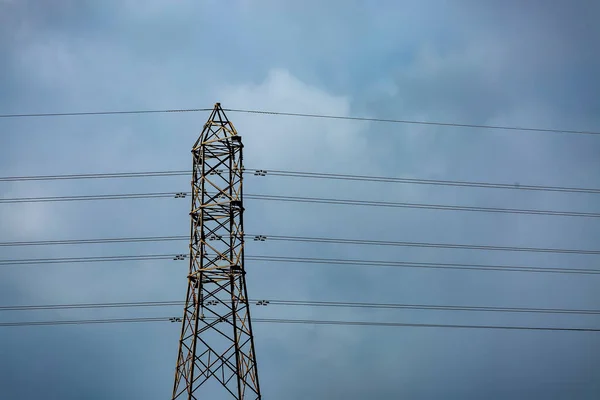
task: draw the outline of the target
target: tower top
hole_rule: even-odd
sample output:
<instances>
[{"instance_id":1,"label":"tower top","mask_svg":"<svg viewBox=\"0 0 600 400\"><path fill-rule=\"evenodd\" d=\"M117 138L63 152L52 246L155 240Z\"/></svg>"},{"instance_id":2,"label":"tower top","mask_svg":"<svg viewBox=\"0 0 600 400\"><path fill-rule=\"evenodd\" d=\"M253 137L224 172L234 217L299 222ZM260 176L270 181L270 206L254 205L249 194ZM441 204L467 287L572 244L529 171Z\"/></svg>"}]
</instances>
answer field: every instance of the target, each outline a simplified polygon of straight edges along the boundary
<instances>
[{"instance_id":1,"label":"tower top","mask_svg":"<svg viewBox=\"0 0 600 400\"><path fill-rule=\"evenodd\" d=\"M220 102L216 102L214 108L204 126L203 130L194 145L192 151L198 150L203 143L214 141L222 141L237 136L237 132L234 127L225 114Z\"/></svg>"}]
</instances>

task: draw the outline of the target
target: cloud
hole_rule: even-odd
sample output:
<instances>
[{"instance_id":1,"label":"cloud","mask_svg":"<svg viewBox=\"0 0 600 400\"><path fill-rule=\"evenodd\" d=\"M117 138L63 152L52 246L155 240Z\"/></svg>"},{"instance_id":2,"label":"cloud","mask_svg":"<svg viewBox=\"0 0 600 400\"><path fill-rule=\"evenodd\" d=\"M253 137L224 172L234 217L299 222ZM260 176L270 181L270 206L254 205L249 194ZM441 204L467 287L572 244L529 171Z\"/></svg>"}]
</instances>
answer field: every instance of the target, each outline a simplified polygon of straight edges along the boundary
<instances>
[{"instance_id":1,"label":"cloud","mask_svg":"<svg viewBox=\"0 0 600 400\"><path fill-rule=\"evenodd\" d=\"M235 118L236 125L242 126L248 150L245 154L249 164L282 167L290 169L314 169L315 163L328 169L341 159L355 161L353 168L359 170L369 161L370 155L360 157L362 148L367 145L368 139L365 134L365 124L317 119L311 119L300 122L297 118L265 116L249 116L238 114L230 114L230 118ZM228 108L241 108L242 105L255 104L257 109L278 110L297 110L302 113L350 116L350 98L339 96L333 96L322 90L302 82L285 70L276 69L269 72L264 82L256 85L229 86L217 92L217 96L223 98L223 107Z\"/></svg>"},{"instance_id":2,"label":"cloud","mask_svg":"<svg viewBox=\"0 0 600 400\"><path fill-rule=\"evenodd\" d=\"M422 2L386 3L374 8L354 2L299 7L290 3L241 4L226 11L211 4L154 2L142 10L133 2L106 2L91 5L65 1L51 7L11 6L10 23L0 27L3 54L0 104L4 110L43 111L208 107L219 100L224 107L321 114L593 129L597 124L594 36L593 5L566 8L540 1L522 8L470 2L440 4L434 9ZM438 329L267 325L256 323L255 334L264 397L293 399L322 398L597 398L598 339L591 334L479 331ZM444 128L227 112L244 140L246 167L373 175L595 187L600 169L596 137ZM595 281L577 276L304 265L248 262L250 297L349 301L580 308L599 307ZM33 353L40 368L54 368L55 374L38 374L37 385L27 385L24 397L81 398L81 393L98 393L98 398L166 397L171 389L178 330L177 325L122 325L0 330L5 350L0 356L16 369L1 373L0 394L15 398ZM1 120L0 175L178 169L190 168L190 149L207 114L190 114ZM594 220L246 201L245 227L254 233L548 247L596 248L599 231ZM185 262L43 265L1 269L0 303L15 304L157 300L180 299L184 289ZM189 200L163 199L104 202L20 204L0 209L2 240L22 240L187 234ZM465 205L597 211L593 196L274 177L246 178L245 192ZM594 257L271 242L247 243L248 253L317 257L581 267L593 266ZM274 317L450 323L590 326L595 322L588 317L310 308L272 305L254 310L254 317ZM3 197L187 190L190 177L163 179L74 181L1 184ZM186 252L184 243L170 243L2 249L3 258L21 258ZM3 320L132 316L153 310L122 310L2 315ZM154 312L180 314L179 307ZM91 362L79 368L82 354Z\"/></svg>"}]
</instances>

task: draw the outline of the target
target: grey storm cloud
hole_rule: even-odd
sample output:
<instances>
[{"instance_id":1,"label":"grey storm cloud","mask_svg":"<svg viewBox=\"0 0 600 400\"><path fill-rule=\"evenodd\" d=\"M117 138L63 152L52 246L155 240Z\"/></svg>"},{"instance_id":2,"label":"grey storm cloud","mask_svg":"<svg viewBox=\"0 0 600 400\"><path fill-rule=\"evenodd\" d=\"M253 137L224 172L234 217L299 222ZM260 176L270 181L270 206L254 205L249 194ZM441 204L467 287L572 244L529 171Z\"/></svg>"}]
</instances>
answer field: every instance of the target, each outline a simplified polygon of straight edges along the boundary
<instances>
[{"instance_id":1,"label":"grey storm cloud","mask_svg":"<svg viewBox=\"0 0 600 400\"><path fill-rule=\"evenodd\" d=\"M534 1L381 2L376 8L369 2L236 2L227 8L215 2L64 1L54 3L0 0L0 113L208 107L221 100L223 107L467 123L599 130L599 53L597 47L599 7L596 2ZM593 333L254 324L258 363L264 399L587 399L599 398L600 339ZM600 139L596 136L343 121L229 113L244 141L246 167L255 168L530 184L596 187L600 177ZM157 399L170 397L179 330L174 323L0 328L0 399ZM598 309L600 305L595 276L288 264L248 262L248 285L252 298ZM259 202L247 201L245 226L254 233L512 246L598 249L600 229L595 219ZM0 176L189 169L191 148L208 114L181 114L0 120ZM0 305L183 300L186 264L158 262L0 266ZM187 234L188 200L163 199L68 203L0 204L0 241ZM411 202L598 212L598 195L536 192L248 176L245 192ZM266 242L248 244L248 254L585 268L597 263L596 256ZM598 327L596 316L336 309L272 306L253 310L253 316L455 324ZM189 176L161 179L28 182L0 182L2 198L188 190ZM80 246L0 247L1 259L119 255L186 252L185 242ZM103 318L180 314L179 307L160 310L66 310L46 312L0 312L0 322L54 319Z\"/></svg>"}]
</instances>

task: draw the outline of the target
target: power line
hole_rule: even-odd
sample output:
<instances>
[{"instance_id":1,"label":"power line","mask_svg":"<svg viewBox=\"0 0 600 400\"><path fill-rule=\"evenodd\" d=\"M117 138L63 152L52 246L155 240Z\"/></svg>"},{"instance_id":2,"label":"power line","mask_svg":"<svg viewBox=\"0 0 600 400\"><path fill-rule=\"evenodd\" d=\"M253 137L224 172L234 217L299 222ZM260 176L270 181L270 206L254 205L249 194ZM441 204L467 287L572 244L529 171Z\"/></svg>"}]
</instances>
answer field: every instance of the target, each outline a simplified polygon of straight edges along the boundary
<instances>
[{"instance_id":1,"label":"power line","mask_svg":"<svg viewBox=\"0 0 600 400\"><path fill-rule=\"evenodd\" d=\"M585 188L561 186L528 185L470 181L448 180L438 180L418 178L411 178L391 177L360 175L342 174L311 172L303 172L280 170L266 170L253 170L255 174L259 171L265 172L269 175L291 177L344 180L392 183L420 184L429 185L452 186L465 187L488 188L519 190L584 193L600 193L600 188Z\"/></svg>"},{"instance_id":2,"label":"power line","mask_svg":"<svg viewBox=\"0 0 600 400\"><path fill-rule=\"evenodd\" d=\"M83 179L109 179L132 178L151 177L174 176L186 176L191 175L192 171L190 170L172 170L168 171L158 171L136 172L124 172L104 173L72 174L41 175L21 176L10 176L0 177L0 182L38 181L68 180Z\"/></svg>"},{"instance_id":3,"label":"power line","mask_svg":"<svg viewBox=\"0 0 600 400\"><path fill-rule=\"evenodd\" d=\"M576 217L599 218L600 213L565 211L530 209L522 209L472 206L465 206L434 204L359 200L311 197L248 194L244 194L245 199L305 203L365 206L375 207L396 208L427 209L449 211L461 211L514 214L542 215ZM0 199L0 203L23 203L46 202L85 201L160 198L174 197L179 194L186 196L190 194L189 192L161 192L157 193L138 193L71 196L37 197L9 198Z\"/></svg>"},{"instance_id":4,"label":"power line","mask_svg":"<svg viewBox=\"0 0 600 400\"><path fill-rule=\"evenodd\" d=\"M213 108L191 108L189 109L172 109L150 110L136 110L114 111L104 111L82 112L47 113L12 114L0 114L0 118L19 118L42 117L78 116L105 115L134 114L145 114L168 113L202 112L211 111Z\"/></svg>"},{"instance_id":5,"label":"power line","mask_svg":"<svg viewBox=\"0 0 600 400\"><path fill-rule=\"evenodd\" d=\"M439 180L416 178L391 177L311 172L280 170L252 169L245 168L245 174L250 174L266 176L296 177L300 178L321 179L344 180L389 183L421 184L428 185L463 187L486 188L538 191L584 193L596 194L600 193L600 188L590 188L558 186L529 185L486 182L449 180ZM191 174L191 170L168 170L164 171L121 172L107 173L70 174L54 175L9 176L0 177L0 182L39 181L86 179L110 179L133 178L178 176L187 176Z\"/></svg>"},{"instance_id":6,"label":"power line","mask_svg":"<svg viewBox=\"0 0 600 400\"><path fill-rule=\"evenodd\" d=\"M463 211L482 212L497 213L520 214L561 216L580 217L591 217L596 218L600 217L600 213L561 211L549 210L504 208L492 207L464 206L433 204L377 201L326 198L287 196L267 195L255 195L249 194L244 197L250 199L273 201L281 201L307 203L365 206L378 207L424 209L428 209L454 211Z\"/></svg>"},{"instance_id":7,"label":"power line","mask_svg":"<svg viewBox=\"0 0 600 400\"><path fill-rule=\"evenodd\" d=\"M249 238L254 237L254 241L278 241L339 244L358 245L412 247L476 250L495 251L534 252L546 253L600 255L600 250L526 247L510 246L478 245L446 243L372 240L340 238L272 235L252 234L245 234ZM165 236L125 237L86 239L45 240L39 241L10 241L0 242L0 247L34 246L47 245L64 245L97 244L125 243L148 242L188 241L190 236L182 235Z\"/></svg>"},{"instance_id":8,"label":"power line","mask_svg":"<svg viewBox=\"0 0 600 400\"><path fill-rule=\"evenodd\" d=\"M327 320L301 319L261 318L253 318L253 321L261 323L298 324L321 325L364 326L391 327L405 327L438 328L473 329L490 330L516 330L539 331L586 332L600 332L600 328L548 327L517 326L497 325L436 324L425 324L393 322L355 321ZM69 320L33 321L11 322L4 322L0 323L0 327L50 326L57 325L74 325L97 324L127 323L144 322L164 322L171 321L174 317L147 317L143 318L125 318L103 319ZM210 318L205 318L208 320L214 320Z\"/></svg>"},{"instance_id":9,"label":"power line","mask_svg":"<svg viewBox=\"0 0 600 400\"><path fill-rule=\"evenodd\" d=\"M445 269L502 271L521 272L536 272L553 273L576 274L600 274L600 269L585 269L555 268L520 266L493 265L462 263L438 263L418 262L396 261L383 261L348 259L340 259L297 257L261 256L248 256L247 260L274 262L285 262L311 264L346 265L351 265L367 267L372 266L411 268Z\"/></svg>"},{"instance_id":10,"label":"power line","mask_svg":"<svg viewBox=\"0 0 600 400\"><path fill-rule=\"evenodd\" d=\"M438 248L455 249L483 250L490 251L506 251L529 252L555 253L578 254L600 254L600 250L567 249L507 246L477 245L445 243L417 242L401 241L392 241L370 240L318 237L288 236L266 235L251 235L266 240L319 243L351 244L354 245L368 245L387 246L410 247Z\"/></svg>"},{"instance_id":11,"label":"power line","mask_svg":"<svg viewBox=\"0 0 600 400\"><path fill-rule=\"evenodd\" d=\"M51 264L66 263L80 263L103 262L139 261L152 260L169 260L179 256L179 254L154 254L150 255L132 255L110 256L84 257L69 257L47 258L23 259L0 259L0 266L25 265Z\"/></svg>"},{"instance_id":12,"label":"power line","mask_svg":"<svg viewBox=\"0 0 600 400\"><path fill-rule=\"evenodd\" d=\"M313 301L270 299L252 299L251 303L260 303L266 305L293 306L348 308L426 310L445 311L501 312L517 313L566 314L574 314L595 315L600 314L600 310L584 309L544 308L508 307L469 306L447 305L434 305L390 303L356 302L322 301ZM28 311L51 310L82 309L157 307L181 306L186 303L182 301L147 301L143 302L122 302L100 303L82 303L9 306L0 306L0 311Z\"/></svg>"},{"instance_id":13,"label":"power line","mask_svg":"<svg viewBox=\"0 0 600 400\"><path fill-rule=\"evenodd\" d=\"M160 193L149 193L127 194L114 194L94 195L72 196L37 197L13 198L8 198L0 199L0 203L24 203L47 202L78 201L105 200L139 199L174 197L175 192L164 192Z\"/></svg>"},{"instance_id":14,"label":"power line","mask_svg":"<svg viewBox=\"0 0 600 400\"><path fill-rule=\"evenodd\" d=\"M596 135L600 134L600 132L595 131L577 130L570 130L528 127L523 127L496 125L471 124L440 122L433 122L398 119L389 119L361 117L342 116L302 113L280 112L255 110L231 109L224 108L224 111L232 112L258 114L301 117L346 120L372 122L379 122L403 124L428 125L433 126L458 127L471 128L501 130L542 132L551 133L586 134Z\"/></svg>"},{"instance_id":15,"label":"power line","mask_svg":"<svg viewBox=\"0 0 600 400\"><path fill-rule=\"evenodd\" d=\"M225 108L224 111L241 113L312 118L357 121L401 124L469 128L517 131L524 131L548 133L582 134L591 135L598 135L600 132L584 130L558 129L510 126L478 124L470 124L432 121L422 121L402 119L394 119L359 117L317 114L285 112L281 112L261 110L231 109ZM169 113L202 112L213 110L211 108L190 108L188 109L166 109L144 110L106 111L82 112L44 113L0 114L0 118L20 118L43 117L83 116L98 115L138 114Z\"/></svg>"},{"instance_id":16,"label":"power line","mask_svg":"<svg viewBox=\"0 0 600 400\"><path fill-rule=\"evenodd\" d=\"M28 246L47 245L67 245L90 244L117 243L153 242L176 241L189 240L189 236L181 235L175 235L171 236L159 236L137 237L121 237L109 238L87 239L76 239L54 240L32 241L12 241L0 242L0 247Z\"/></svg>"},{"instance_id":17,"label":"power line","mask_svg":"<svg viewBox=\"0 0 600 400\"><path fill-rule=\"evenodd\" d=\"M251 261L332 265L352 265L362 267L373 267L377 266L386 267L413 268L438 269L461 270L526 272L573 274L586 274L593 275L600 274L600 269L576 268L560 268L525 266L493 265L465 263L437 263L402 261L369 260L351 259L298 257L276 256L258 255L254 256L245 256L245 259ZM58 264L138 261L168 260L183 261L187 256L183 254L155 254L153 255L136 255L114 256L47 258L27 259L6 259L0 260L0 267L11 267L22 265Z\"/></svg>"}]
</instances>

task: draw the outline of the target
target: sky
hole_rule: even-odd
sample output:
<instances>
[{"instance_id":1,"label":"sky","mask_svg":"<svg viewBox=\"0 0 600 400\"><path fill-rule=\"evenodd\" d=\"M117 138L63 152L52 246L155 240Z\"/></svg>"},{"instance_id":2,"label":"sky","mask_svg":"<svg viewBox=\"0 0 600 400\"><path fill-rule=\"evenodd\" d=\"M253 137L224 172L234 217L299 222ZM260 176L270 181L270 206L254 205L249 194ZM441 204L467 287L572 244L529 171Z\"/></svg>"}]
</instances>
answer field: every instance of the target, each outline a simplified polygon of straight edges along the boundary
<instances>
[{"instance_id":1,"label":"sky","mask_svg":"<svg viewBox=\"0 0 600 400\"><path fill-rule=\"evenodd\" d=\"M0 0L0 114L194 108L210 108L218 101L225 108L573 130L600 131L600 52L598 48L600 4L592 0L474 1L249 1L134 0L78 1ZM526 331L401 327L258 324L253 325L263 399L319 399L599 399L600 334L592 332ZM600 179L600 138L596 135L482 129L228 113L244 142L246 168L596 188ZM180 328L177 323L150 323L0 328L0 399L163 399L171 396ZM589 275L246 262L249 296L264 299L515 307L599 309L598 277ZM600 222L594 218L246 201L245 230L253 234L599 250ZM0 119L0 176L178 170L191 169L191 149L209 113L159 114ZM105 302L185 300L186 262L161 261L0 266L0 306ZM79 202L0 204L0 242L188 234L189 201L168 198ZM245 193L491 207L600 212L599 195L308 179L270 176L245 178ZM599 262L595 255L267 242L248 242L246 254L591 269ZM598 316L271 306L250 308L254 318L297 318L416 323L600 328ZM188 191L190 177L0 182L1 198ZM0 247L0 260L12 259L186 253L185 242ZM0 322L181 315L180 306L163 309L0 311ZM226 398L212 387L211 399Z\"/></svg>"}]
</instances>

